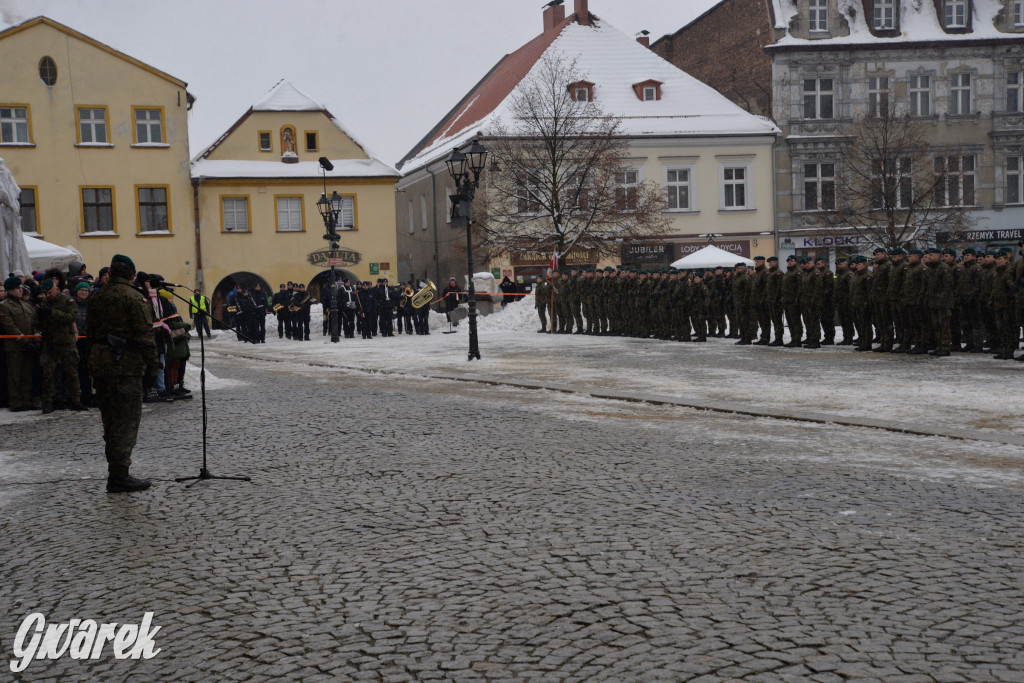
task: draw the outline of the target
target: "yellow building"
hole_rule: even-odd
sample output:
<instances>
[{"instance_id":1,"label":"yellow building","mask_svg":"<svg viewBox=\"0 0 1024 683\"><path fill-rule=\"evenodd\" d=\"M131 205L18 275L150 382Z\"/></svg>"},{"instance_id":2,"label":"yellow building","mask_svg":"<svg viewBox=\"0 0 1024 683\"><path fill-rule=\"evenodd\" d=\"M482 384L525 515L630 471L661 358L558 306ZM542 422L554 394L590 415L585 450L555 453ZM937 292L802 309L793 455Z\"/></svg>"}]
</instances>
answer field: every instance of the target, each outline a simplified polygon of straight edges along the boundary
<instances>
[{"instance_id":1,"label":"yellow building","mask_svg":"<svg viewBox=\"0 0 1024 683\"><path fill-rule=\"evenodd\" d=\"M322 105L317 103L283 80L241 117L222 137L195 158L191 172L198 196L203 279L216 309L220 307L231 287L261 284L264 291L277 292L279 284L290 281L306 284L316 295L334 263L340 275L356 280L396 279L395 188L399 175L394 168L371 156ZM330 197L336 192L344 202L337 230L341 236L338 250L332 253L317 202L325 192ZM324 156L333 168L327 171L318 161Z\"/></svg>"},{"instance_id":2,"label":"yellow building","mask_svg":"<svg viewBox=\"0 0 1024 683\"><path fill-rule=\"evenodd\" d=\"M186 90L186 83L48 18L37 17L0 32L0 154L21 186L23 229L58 245L69 245L81 252L93 276L118 252L130 255L140 270L160 273L170 281L192 282L196 275L192 189L190 185L187 113L194 99Z\"/></svg>"}]
</instances>

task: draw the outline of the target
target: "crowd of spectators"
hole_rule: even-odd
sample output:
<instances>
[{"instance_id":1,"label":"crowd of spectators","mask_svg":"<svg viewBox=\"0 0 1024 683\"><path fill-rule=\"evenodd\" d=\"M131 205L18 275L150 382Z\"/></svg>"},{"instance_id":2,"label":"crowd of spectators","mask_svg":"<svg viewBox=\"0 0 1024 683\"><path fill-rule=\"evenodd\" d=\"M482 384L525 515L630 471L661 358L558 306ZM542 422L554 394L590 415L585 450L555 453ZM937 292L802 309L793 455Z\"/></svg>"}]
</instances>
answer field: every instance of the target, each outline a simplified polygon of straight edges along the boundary
<instances>
[{"instance_id":1,"label":"crowd of spectators","mask_svg":"<svg viewBox=\"0 0 1024 683\"><path fill-rule=\"evenodd\" d=\"M103 267L94 278L83 262L73 261L66 272L59 269L28 273L17 271L7 274L0 296L0 406L15 412L40 409L44 414L60 409L85 410L98 405L88 367L90 349L85 339L90 297L109 280L109 267ZM145 389L144 402L167 403L191 398L191 392L184 386L185 368L190 355L189 340L191 325L179 315L173 288L165 284L162 275L139 272L134 283L147 300L162 371Z\"/></svg>"}]
</instances>

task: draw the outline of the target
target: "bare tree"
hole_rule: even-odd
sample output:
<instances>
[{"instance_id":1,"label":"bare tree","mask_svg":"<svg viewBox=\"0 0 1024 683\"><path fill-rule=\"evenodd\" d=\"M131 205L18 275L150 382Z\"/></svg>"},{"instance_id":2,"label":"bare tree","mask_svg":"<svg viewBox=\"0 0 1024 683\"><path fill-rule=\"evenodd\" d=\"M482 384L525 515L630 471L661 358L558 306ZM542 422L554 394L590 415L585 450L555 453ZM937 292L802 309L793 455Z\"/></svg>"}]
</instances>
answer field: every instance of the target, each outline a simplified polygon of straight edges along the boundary
<instances>
[{"instance_id":1,"label":"bare tree","mask_svg":"<svg viewBox=\"0 0 1024 683\"><path fill-rule=\"evenodd\" d=\"M528 251L557 253L560 261L574 247L594 249L605 255L620 255L622 242L663 231L668 224L662 213L665 202L658 184L639 180L637 172L626 163L630 148L616 117L605 114L589 96L592 92L574 60L548 55L541 60L537 73L522 84L505 115L486 136L492 164L484 174L486 192L477 193L476 241L487 254Z\"/></svg>"},{"instance_id":2,"label":"bare tree","mask_svg":"<svg viewBox=\"0 0 1024 683\"><path fill-rule=\"evenodd\" d=\"M805 209L819 210L820 232L856 234L874 245L887 248L934 244L939 233L958 234L970 228L973 222L963 207L975 204L974 158L952 148L936 152L929 143L922 123L897 109L895 105L883 104L878 109L855 122L843 148L837 169L823 169L821 165L808 165L805 169Z\"/></svg>"}]
</instances>

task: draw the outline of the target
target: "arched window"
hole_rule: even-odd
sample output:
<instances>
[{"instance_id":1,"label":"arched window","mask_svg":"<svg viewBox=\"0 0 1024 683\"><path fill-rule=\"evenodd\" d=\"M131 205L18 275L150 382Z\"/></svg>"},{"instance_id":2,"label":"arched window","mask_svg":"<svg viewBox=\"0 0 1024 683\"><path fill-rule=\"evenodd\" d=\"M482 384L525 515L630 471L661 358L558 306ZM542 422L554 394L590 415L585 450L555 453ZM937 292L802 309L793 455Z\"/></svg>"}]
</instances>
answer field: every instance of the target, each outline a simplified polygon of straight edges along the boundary
<instances>
[{"instance_id":1,"label":"arched window","mask_svg":"<svg viewBox=\"0 0 1024 683\"><path fill-rule=\"evenodd\" d=\"M53 86L57 79L57 68L53 59L48 56L44 56L39 63L39 76L46 86Z\"/></svg>"}]
</instances>

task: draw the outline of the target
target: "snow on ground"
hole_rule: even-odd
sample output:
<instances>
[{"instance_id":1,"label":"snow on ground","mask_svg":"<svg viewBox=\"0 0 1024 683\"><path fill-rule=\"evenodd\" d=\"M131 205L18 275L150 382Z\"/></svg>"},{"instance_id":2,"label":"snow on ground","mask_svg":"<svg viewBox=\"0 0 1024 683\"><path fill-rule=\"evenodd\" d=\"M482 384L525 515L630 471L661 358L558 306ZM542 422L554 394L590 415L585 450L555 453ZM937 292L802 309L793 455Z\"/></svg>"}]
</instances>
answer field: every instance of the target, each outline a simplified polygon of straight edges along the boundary
<instances>
[{"instance_id":1,"label":"snow on ground","mask_svg":"<svg viewBox=\"0 0 1024 683\"><path fill-rule=\"evenodd\" d=\"M208 350L242 354L260 358L330 365L361 370L397 372L412 376L438 374L569 385L583 391L621 391L660 395L680 400L728 402L747 408L775 411L795 410L846 417L892 420L914 427L955 428L1024 435L1024 363L994 361L988 354L956 354L948 358L855 353L850 347L825 347L818 351L734 345L735 340L712 338L705 345L615 337L537 334L539 324L531 297L477 320L482 360L468 362L468 321L463 320L452 334L438 334L439 328L448 329L443 314L431 314L431 336L397 335L393 338L345 339L334 345L321 334L319 311L314 309L310 343L277 338L274 318L268 318L268 337L265 346L237 343L233 335L223 334L208 344Z\"/></svg>"}]
</instances>

